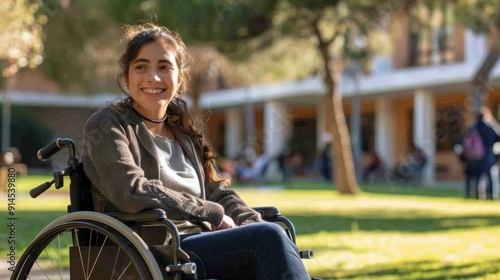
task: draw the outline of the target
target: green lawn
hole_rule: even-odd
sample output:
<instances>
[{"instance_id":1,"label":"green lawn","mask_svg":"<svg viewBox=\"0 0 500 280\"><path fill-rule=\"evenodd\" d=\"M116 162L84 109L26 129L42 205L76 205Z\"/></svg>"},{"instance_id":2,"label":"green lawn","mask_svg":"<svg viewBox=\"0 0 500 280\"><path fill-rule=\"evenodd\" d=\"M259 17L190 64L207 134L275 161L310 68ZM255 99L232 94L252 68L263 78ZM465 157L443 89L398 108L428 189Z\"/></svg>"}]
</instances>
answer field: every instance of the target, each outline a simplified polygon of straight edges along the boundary
<instances>
[{"instance_id":1,"label":"green lawn","mask_svg":"<svg viewBox=\"0 0 500 280\"><path fill-rule=\"evenodd\" d=\"M314 249L315 255L313 260L303 260L312 276L329 279L500 279L500 243L497 237L500 236L500 202L463 200L461 189L439 188L423 188L415 186L362 186L363 192L354 197L341 195L322 183L299 181L285 188L238 186L237 191L250 206L274 205L294 223L298 234L297 241L299 249ZM18 180L17 212L18 216L18 244L24 248L45 224L64 213L68 200L64 189L51 191L52 195L35 199L20 195L30 189L27 185L36 185L46 180L39 177L33 181L31 177ZM0 254L5 255L3 245ZM5 240L4 231L1 240Z\"/></svg>"}]
</instances>

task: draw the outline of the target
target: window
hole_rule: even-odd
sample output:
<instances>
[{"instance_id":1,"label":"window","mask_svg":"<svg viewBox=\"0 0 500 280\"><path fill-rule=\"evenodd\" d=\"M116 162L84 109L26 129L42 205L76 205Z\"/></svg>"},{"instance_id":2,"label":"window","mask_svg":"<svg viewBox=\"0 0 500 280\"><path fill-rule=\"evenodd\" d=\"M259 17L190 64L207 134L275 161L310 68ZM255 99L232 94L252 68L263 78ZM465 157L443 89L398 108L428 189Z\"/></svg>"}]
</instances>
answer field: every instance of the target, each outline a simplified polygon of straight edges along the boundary
<instances>
[{"instance_id":1,"label":"window","mask_svg":"<svg viewBox=\"0 0 500 280\"><path fill-rule=\"evenodd\" d=\"M454 19L453 6L444 0L440 5L436 5L432 11L423 5L420 5L411 10L409 17L409 66L421 66L447 64L455 62L454 37Z\"/></svg>"}]
</instances>

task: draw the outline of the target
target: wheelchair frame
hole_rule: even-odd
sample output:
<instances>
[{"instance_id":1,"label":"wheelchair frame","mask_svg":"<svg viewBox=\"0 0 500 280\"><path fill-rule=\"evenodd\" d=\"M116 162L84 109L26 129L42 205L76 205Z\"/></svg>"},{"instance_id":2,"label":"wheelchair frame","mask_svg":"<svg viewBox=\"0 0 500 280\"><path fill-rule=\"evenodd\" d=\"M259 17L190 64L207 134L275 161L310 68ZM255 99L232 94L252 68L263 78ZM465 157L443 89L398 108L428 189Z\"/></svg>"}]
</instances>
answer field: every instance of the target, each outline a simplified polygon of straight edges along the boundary
<instances>
[{"instance_id":1,"label":"wheelchair frame","mask_svg":"<svg viewBox=\"0 0 500 280\"><path fill-rule=\"evenodd\" d=\"M75 156L75 144L70 138L59 138L52 143L38 151L38 158L43 161L48 159L54 154L63 149L68 149L68 167L58 172L53 173L53 181L45 183L31 190L30 194L34 199L47 190L54 184L56 189L63 187L63 176L70 176L70 204L66 214L49 223L35 238L20 258L10 279L36 279L38 273L45 279L49 279L50 272L45 271L37 272L41 266L46 266L57 278L62 279L68 272L63 266L61 255L67 254L67 249L61 250L61 243L69 245L69 271L71 279L100 279L104 277L112 279L175 279L196 279L200 276L204 276L188 253L184 252L180 246L180 236L173 222L168 219L165 212L161 209L154 209L135 214L130 214L118 212L108 213L93 212L93 203L90 189L91 183L85 175L81 164ZM171 263L160 266L150 247L129 225L143 227L160 226L165 228L170 237L169 242L165 241L161 248L166 249L169 253ZM284 228L291 240L296 243L294 225L274 207L256 207L255 210L259 212L266 221L278 223ZM49 256L50 265L43 257L42 253L49 255L53 251L59 252L58 259L54 260ZM301 258L312 258L314 253L310 250L300 251ZM108 261L113 258L112 268L108 270L108 262L100 266L97 261ZM53 263L59 262L59 268ZM128 257L128 261L123 256Z\"/></svg>"}]
</instances>

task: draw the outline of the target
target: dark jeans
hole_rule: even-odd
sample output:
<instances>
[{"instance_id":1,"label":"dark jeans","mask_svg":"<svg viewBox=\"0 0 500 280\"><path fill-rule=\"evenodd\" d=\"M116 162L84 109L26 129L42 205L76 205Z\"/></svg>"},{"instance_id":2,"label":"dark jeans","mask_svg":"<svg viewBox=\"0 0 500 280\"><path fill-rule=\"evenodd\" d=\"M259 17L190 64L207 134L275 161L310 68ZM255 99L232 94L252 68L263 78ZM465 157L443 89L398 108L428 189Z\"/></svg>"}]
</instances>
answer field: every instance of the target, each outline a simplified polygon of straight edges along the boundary
<instances>
[{"instance_id":1,"label":"dark jeans","mask_svg":"<svg viewBox=\"0 0 500 280\"><path fill-rule=\"evenodd\" d=\"M478 175L474 175L466 174L465 191L465 198L479 198L478 185L479 181L479 177Z\"/></svg>"},{"instance_id":2,"label":"dark jeans","mask_svg":"<svg viewBox=\"0 0 500 280\"><path fill-rule=\"evenodd\" d=\"M257 223L230 229L208 232L193 235L181 236L181 247L185 250L193 252L203 261L207 277L221 279L310 279L299 255L296 247L279 225L271 223Z\"/></svg>"}]
</instances>

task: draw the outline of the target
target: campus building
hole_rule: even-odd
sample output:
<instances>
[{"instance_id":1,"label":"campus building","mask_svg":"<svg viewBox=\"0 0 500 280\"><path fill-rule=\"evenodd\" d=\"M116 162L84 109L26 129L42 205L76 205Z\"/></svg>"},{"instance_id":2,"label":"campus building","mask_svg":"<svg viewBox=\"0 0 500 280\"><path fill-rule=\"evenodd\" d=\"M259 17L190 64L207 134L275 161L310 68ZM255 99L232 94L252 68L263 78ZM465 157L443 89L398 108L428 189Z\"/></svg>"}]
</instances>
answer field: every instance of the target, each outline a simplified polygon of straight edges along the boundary
<instances>
[{"instance_id":1,"label":"campus building","mask_svg":"<svg viewBox=\"0 0 500 280\"><path fill-rule=\"evenodd\" d=\"M376 57L373 62L373 69L368 75L345 72L339 85L348 126L357 103L361 111L361 146L365 156L372 149L378 153L387 168L407 160L407 156L415 146L424 150L429 159L423 173L423 182L431 184L437 180L462 180L462 166L452 148L459 141L471 120L471 81L485 58L494 38L476 34L462 27L443 24L440 28L429 29L415 27L406 15L402 14L395 17L389 29L394 51L389 55ZM241 143L250 143L260 152L275 157L287 145L301 150L306 164L312 165L315 155L325 144L325 110L331 110L331 105L324 102L325 90L320 76L313 76L302 80L205 93L202 99L203 107L211 112L208 131L213 144L220 153L230 158L236 158L243 148ZM485 102L499 118L500 108L500 63L497 63L491 74L491 82Z\"/></svg>"}]
</instances>

